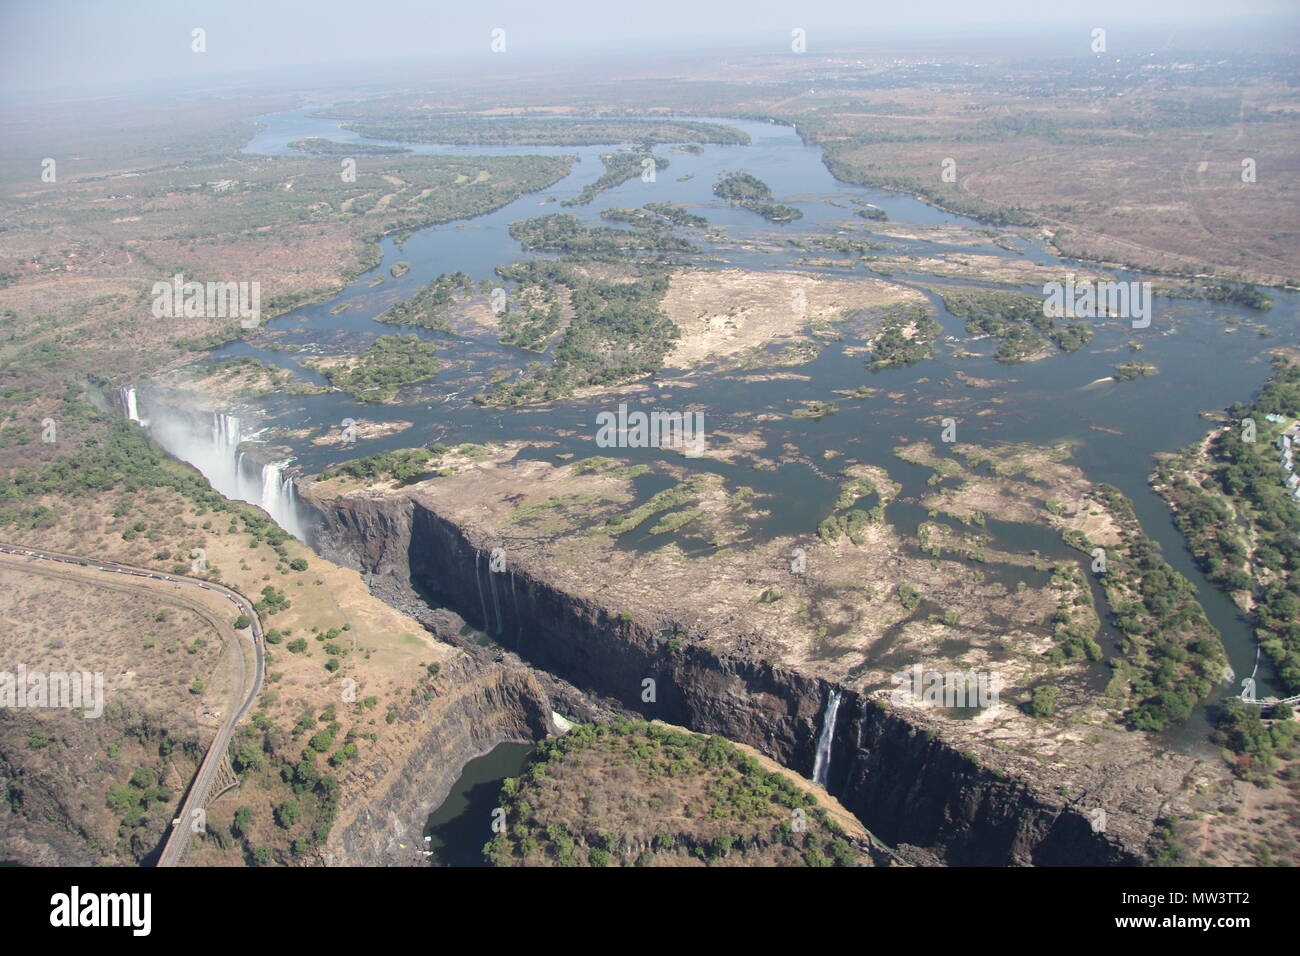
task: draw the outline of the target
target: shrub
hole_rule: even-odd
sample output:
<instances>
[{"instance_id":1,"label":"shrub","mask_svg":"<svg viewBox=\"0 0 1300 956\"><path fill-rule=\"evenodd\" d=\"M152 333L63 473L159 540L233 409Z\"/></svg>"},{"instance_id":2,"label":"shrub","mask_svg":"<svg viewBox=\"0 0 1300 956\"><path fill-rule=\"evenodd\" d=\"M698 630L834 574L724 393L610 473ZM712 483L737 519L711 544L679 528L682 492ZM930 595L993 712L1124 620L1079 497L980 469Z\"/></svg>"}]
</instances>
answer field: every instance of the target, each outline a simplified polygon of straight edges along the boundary
<instances>
[{"instance_id":1,"label":"shrub","mask_svg":"<svg viewBox=\"0 0 1300 956\"><path fill-rule=\"evenodd\" d=\"M1058 689L1053 685L1043 685L1034 689L1028 709L1032 716L1041 718L1053 716L1056 711Z\"/></svg>"},{"instance_id":2,"label":"shrub","mask_svg":"<svg viewBox=\"0 0 1300 956\"><path fill-rule=\"evenodd\" d=\"M897 590L898 596L900 603L905 610L910 611L915 610L919 604L922 596L916 590L906 583L899 583Z\"/></svg>"},{"instance_id":3,"label":"shrub","mask_svg":"<svg viewBox=\"0 0 1300 956\"><path fill-rule=\"evenodd\" d=\"M295 801L286 801L275 807L274 814L275 821L282 829L290 829L297 821L301 812L300 805Z\"/></svg>"}]
</instances>

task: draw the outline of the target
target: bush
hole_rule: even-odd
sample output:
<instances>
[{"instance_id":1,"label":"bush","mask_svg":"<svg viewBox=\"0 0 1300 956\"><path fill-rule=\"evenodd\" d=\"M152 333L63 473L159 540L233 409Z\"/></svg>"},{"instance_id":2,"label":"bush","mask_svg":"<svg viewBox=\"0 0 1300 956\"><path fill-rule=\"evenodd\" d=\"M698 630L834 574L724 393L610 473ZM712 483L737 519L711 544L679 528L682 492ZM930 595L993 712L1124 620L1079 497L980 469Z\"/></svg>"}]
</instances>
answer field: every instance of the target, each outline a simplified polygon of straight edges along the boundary
<instances>
[{"instance_id":1,"label":"bush","mask_svg":"<svg viewBox=\"0 0 1300 956\"><path fill-rule=\"evenodd\" d=\"M899 583L897 590L898 596L900 603L905 610L912 611L916 609L920 602L921 596L916 590L906 583Z\"/></svg>"},{"instance_id":2,"label":"bush","mask_svg":"<svg viewBox=\"0 0 1300 956\"><path fill-rule=\"evenodd\" d=\"M1053 685L1043 685L1034 689L1028 709L1031 716L1042 718L1054 715L1056 711L1058 689Z\"/></svg>"},{"instance_id":3,"label":"bush","mask_svg":"<svg viewBox=\"0 0 1300 956\"><path fill-rule=\"evenodd\" d=\"M301 812L300 805L295 801L286 801L275 807L274 814L275 822L283 829L290 829L297 821Z\"/></svg>"},{"instance_id":4,"label":"bush","mask_svg":"<svg viewBox=\"0 0 1300 956\"><path fill-rule=\"evenodd\" d=\"M138 767L133 773L129 783L137 789L144 790L153 786L156 782L156 778L154 772L146 767Z\"/></svg>"}]
</instances>

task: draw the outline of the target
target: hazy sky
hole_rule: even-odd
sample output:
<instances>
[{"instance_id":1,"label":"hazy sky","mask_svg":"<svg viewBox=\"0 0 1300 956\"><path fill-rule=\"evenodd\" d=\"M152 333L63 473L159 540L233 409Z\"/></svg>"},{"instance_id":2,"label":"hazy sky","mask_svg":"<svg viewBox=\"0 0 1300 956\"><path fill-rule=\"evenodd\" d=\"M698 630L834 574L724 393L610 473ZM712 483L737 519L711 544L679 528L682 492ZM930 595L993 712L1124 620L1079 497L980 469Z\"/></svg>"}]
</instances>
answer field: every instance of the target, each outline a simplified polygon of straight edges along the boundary
<instances>
[{"instance_id":1,"label":"hazy sky","mask_svg":"<svg viewBox=\"0 0 1300 956\"><path fill-rule=\"evenodd\" d=\"M806 29L809 49L908 28L950 32L971 23L985 33L1037 24L1046 28L1085 25L1108 27L1136 19L1177 18L1184 23L1206 18L1300 12L1300 0L892 0L470 0L129 0L0 0L0 86L7 91L113 85L171 77L191 79L233 72L354 61L424 57L443 59L488 52L491 29L505 28L508 52L551 56L634 47L650 52L692 40L698 45L760 38L770 32L776 51L787 51L792 27ZM191 30L206 29L207 53L191 52Z\"/></svg>"}]
</instances>

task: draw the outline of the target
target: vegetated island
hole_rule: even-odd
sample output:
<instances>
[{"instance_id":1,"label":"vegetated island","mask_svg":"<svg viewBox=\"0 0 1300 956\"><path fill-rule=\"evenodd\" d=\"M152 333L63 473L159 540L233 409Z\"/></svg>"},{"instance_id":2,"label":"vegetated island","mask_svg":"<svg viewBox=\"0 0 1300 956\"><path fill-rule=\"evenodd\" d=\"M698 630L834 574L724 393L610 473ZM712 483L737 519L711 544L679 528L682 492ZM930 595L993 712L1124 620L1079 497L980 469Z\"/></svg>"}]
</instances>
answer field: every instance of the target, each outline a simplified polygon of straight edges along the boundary
<instances>
[{"instance_id":1,"label":"vegetated island","mask_svg":"<svg viewBox=\"0 0 1300 956\"><path fill-rule=\"evenodd\" d=\"M1058 325L1054 318L1044 314L1041 299L1020 292L1006 292L973 288L940 290L946 307L954 315L966 319L966 331L972 335L986 335L998 339L997 360L1005 364L1012 364L1043 357L1052 351L1052 346L1064 352L1073 352L1091 343L1094 334L1089 323L1075 321Z\"/></svg>"},{"instance_id":2,"label":"vegetated island","mask_svg":"<svg viewBox=\"0 0 1300 956\"><path fill-rule=\"evenodd\" d=\"M725 173L713 186L713 193L718 196L760 215L772 222L789 222L800 218L804 215L801 210L787 205L771 202L772 192L767 184L753 175L743 171Z\"/></svg>"},{"instance_id":3,"label":"vegetated island","mask_svg":"<svg viewBox=\"0 0 1300 956\"><path fill-rule=\"evenodd\" d=\"M408 147L377 144L355 143L346 143L318 137L308 137L289 142L288 148L303 152L321 155L360 156L373 156L411 153Z\"/></svg>"},{"instance_id":4,"label":"vegetated island","mask_svg":"<svg viewBox=\"0 0 1300 956\"><path fill-rule=\"evenodd\" d=\"M610 227L588 226L570 214L556 213L512 223L509 228L510 235L529 251L559 252L571 255L614 261L643 255L653 257L663 254L696 252L696 248L686 240L663 231L629 230Z\"/></svg>"},{"instance_id":5,"label":"vegetated island","mask_svg":"<svg viewBox=\"0 0 1300 956\"><path fill-rule=\"evenodd\" d=\"M709 224L706 217L692 213L681 206L666 202L660 203L649 203L638 209L613 207L601 211L602 218L612 221L623 222L639 228L663 229L678 226L705 227Z\"/></svg>"},{"instance_id":6,"label":"vegetated island","mask_svg":"<svg viewBox=\"0 0 1300 956\"><path fill-rule=\"evenodd\" d=\"M1253 284L1237 284L1226 282L1199 283L1188 281L1166 286L1157 286L1154 290L1154 294L1182 298L1190 298L1219 303L1237 304L1258 311L1266 311L1272 308L1274 300Z\"/></svg>"},{"instance_id":7,"label":"vegetated island","mask_svg":"<svg viewBox=\"0 0 1300 956\"><path fill-rule=\"evenodd\" d=\"M1151 376L1157 374L1158 368L1151 363L1133 362L1114 365L1115 372L1112 376L1114 381L1119 382L1131 381L1138 378Z\"/></svg>"},{"instance_id":8,"label":"vegetated island","mask_svg":"<svg viewBox=\"0 0 1300 956\"><path fill-rule=\"evenodd\" d=\"M653 156L647 148L604 154L600 157L606 170L599 178L583 187L578 196L562 201L561 206L573 206L587 204L603 191L613 188L641 175L652 168L657 171L668 167L668 160Z\"/></svg>"},{"instance_id":9,"label":"vegetated island","mask_svg":"<svg viewBox=\"0 0 1300 956\"><path fill-rule=\"evenodd\" d=\"M474 291L474 281L466 274L460 271L440 276L411 298L390 307L376 317L375 321L392 325L413 326L444 331L450 331L445 312L455 301L456 293L468 294Z\"/></svg>"},{"instance_id":10,"label":"vegetated island","mask_svg":"<svg viewBox=\"0 0 1300 956\"><path fill-rule=\"evenodd\" d=\"M618 267L618 277L598 278L571 262L543 262L535 260L497 268L501 277L516 284L509 301L528 304L520 311L508 306L500 321L500 341L541 352L552 333L558 332L564 312L572 311L571 318L552 348L553 364L531 368L517 380L500 382L475 398L476 403L510 406L565 397L581 387L620 384L657 371L681 332L661 307L670 280L666 267L651 263ZM663 234L617 229L592 230L633 239L674 239ZM586 228L568 215L542 218L570 220L577 228Z\"/></svg>"},{"instance_id":11,"label":"vegetated island","mask_svg":"<svg viewBox=\"0 0 1300 956\"><path fill-rule=\"evenodd\" d=\"M350 394L361 402L386 402L391 400L399 389L431 379L440 367L435 345L413 334L380 336L360 355L317 359L303 362L324 374L331 385Z\"/></svg>"},{"instance_id":12,"label":"vegetated island","mask_svg":"<svg viewBox=\"0 0 1300 956\"><path fill-rule=\"evenodd\" d=\"M873 372L915 364L931 355L934 343L942 331L942 327L925 306L917 303L891 307L883 316L877 333L871 343L871 360L868 367Z\"/></svg>"}]
</instances>

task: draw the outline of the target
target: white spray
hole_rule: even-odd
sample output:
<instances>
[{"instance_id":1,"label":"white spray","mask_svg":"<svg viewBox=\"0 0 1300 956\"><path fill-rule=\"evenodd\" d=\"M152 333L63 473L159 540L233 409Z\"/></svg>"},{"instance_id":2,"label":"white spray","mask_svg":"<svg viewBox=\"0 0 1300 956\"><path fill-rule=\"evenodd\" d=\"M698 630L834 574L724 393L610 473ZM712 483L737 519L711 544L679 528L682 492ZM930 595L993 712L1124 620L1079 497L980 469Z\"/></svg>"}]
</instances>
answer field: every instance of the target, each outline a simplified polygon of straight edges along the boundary
<instances>
[{"instance_id":1,"label":"white spray","mask_svg":"<svg viewBox=\"0 0 1300 956\"><path fill-rule=\"evenodd\" d=\"M837 688L830 692L823 718L821 730L816 750L813 773L814 781L824 786L826 785L830 767L832 746L834 741L834 732L837 715L842 696Z\"/></svg>"},{"instance_id":2,"label":"white spray","mask_svg":"<svg viewBox=\"0 0 1300 956\"><path fill-rule=\"evenodd\" d=\"M252 457L241 451L241 443L247 438L240 417L230 412L213 412L207 428L199 426L194 417L164 406L154 407L147 408L148 418L144 423L153 438L172 455L193 465L205 476L214 489L226 497L261 506L281 528L300 539L304 538L304 530L297 506L293 480L283 472L292 458L255 466ZM133 400L124 404L128 414L137 409Z\"/></svg>"}]
</instances>

